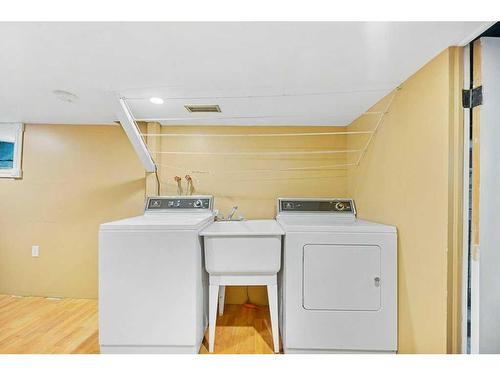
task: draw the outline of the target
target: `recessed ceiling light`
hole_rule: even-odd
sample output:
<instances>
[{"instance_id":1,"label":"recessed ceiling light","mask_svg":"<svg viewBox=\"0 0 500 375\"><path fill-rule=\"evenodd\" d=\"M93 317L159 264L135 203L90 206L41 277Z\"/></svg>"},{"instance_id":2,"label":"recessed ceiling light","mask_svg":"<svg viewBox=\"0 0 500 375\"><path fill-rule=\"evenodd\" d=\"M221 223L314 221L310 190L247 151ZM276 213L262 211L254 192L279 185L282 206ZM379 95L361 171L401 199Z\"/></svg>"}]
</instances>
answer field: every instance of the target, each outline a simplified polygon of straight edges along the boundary
<instances>
[{"instance_id":1,"label":"recessed ceiling light","mask_svg":"<svg viewBox=\"0 0 500 375\"><path fill-rule=\"evenodd\" d=\"M163 104L164 102L165 101L161 98L157 97L152 97L149 99L151 103L156 104Z\"/></svg>"},{"instance_id":2,"label":"recessed ceiling light","mask_svg":"<svg viewBox=\"0 0 500 375\"><path fill-rule=\"evenodd\" d=\"M75 102L79 99L77 95L67 91L63 90L54 90L53 93L59 100L70 103L74 103Z\"/></svg>"}]
</instances>

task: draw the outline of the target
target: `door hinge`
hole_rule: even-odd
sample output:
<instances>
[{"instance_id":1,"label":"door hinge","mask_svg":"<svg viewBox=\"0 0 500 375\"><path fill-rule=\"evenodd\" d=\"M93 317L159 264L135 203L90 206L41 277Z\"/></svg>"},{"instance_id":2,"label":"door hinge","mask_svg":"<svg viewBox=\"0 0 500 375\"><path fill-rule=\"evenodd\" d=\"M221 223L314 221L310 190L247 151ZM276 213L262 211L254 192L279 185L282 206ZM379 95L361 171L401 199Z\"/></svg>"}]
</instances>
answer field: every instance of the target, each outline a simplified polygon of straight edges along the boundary
<instances>
[{"instance_id":1,"label":"door hinge","mask_svg":"<svg viewBox=\"0 0 500 375\"><path fill-rule=\"evenodd\" d=\"M478 86L478 87L472 89L466 90L462 90L462 102L463 108L473 108L482 104L483 102L482 86Z\"/></svg>"}]
</instances>

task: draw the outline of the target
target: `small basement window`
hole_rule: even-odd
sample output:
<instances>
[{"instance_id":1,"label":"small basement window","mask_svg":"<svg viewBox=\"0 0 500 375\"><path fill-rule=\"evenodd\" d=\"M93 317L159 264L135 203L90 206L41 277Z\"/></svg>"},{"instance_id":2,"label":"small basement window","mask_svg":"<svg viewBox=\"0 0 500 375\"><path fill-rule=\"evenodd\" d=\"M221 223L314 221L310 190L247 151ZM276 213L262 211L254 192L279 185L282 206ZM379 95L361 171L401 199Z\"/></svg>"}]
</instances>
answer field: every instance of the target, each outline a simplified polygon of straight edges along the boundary
<instances>
[{"instance_id":1,"label":"small basement window","mask_svg":"<svg viewBox=\"0 0 500 375\"><path fill-rule=\"evenodd\" d=\"M24 128L22 123L0 123L0 178L19 178L22 176L21 163L22 154L23 132Z\"/></svg>"}]
</instances>

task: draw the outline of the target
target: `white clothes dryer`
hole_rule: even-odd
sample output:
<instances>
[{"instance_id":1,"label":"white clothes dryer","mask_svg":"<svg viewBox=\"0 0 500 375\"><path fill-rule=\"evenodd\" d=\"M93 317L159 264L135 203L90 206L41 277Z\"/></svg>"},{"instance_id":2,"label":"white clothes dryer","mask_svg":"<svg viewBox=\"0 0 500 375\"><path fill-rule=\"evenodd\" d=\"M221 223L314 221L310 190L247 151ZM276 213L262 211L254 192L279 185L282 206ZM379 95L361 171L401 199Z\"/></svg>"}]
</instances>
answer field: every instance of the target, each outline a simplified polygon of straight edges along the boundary
<instances>
[{"instance_id":1,"label":"white clothes dryer","mask_svg":"<svg viewBox=\"0 0 500 375\"><path fill-rule=\"evenodd\" d=\"M355 201L349 199L279 198L277 219L285 231L283 251L283 265L280 280L282 339L285 353L368 352L382 352L389 353L397 351L397 235L395 227L356 219Z\"/></svg>"}]
</instances>

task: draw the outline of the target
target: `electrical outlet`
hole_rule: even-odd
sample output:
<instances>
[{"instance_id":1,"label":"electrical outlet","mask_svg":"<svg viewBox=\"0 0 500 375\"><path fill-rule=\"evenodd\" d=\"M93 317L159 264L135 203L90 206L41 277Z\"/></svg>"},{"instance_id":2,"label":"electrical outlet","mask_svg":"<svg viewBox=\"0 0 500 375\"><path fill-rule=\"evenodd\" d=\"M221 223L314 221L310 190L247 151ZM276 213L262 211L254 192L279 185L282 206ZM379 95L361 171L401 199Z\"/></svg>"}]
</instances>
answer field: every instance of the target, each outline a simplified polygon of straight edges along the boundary
<instances>
[{"instance_id":1,"label":"electrical outlet","mask_svg":"<svg viewBox=\"0 0 500 375\"><path fill-rule=\"evenodd\" d=\"M33 245L32 248L32 257L39 257L39 246L37 245Z\"/></svg>"}]
</instances>

